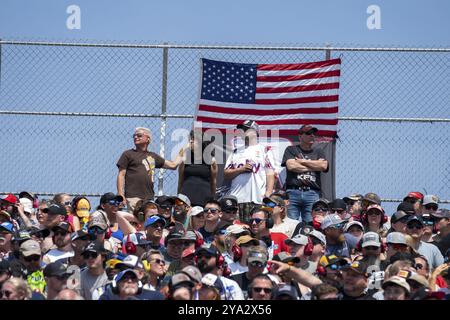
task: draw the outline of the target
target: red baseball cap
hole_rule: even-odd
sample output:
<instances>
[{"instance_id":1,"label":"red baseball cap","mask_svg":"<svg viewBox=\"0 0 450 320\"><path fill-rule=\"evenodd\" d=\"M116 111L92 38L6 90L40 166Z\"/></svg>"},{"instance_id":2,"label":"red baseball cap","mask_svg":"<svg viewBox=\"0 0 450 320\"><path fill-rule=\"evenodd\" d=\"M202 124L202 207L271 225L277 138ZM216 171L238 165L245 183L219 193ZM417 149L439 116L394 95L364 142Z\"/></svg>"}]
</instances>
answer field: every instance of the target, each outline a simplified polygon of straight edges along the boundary
<instances>
[{"instance_id":1,"label":"red baseball cap","mask_svg":"<svg viewBox=\"0 0 450 320\"><path fill-rule=\"evenodd\" d=\"M18 203L17 202L17 197L16 197L12 194L7 194L9 195L4 195L0 197L0 200L11 203L12 204Z\"/></svg>"},{"instance_id":2,"label":"red baseball cap","mask_svg":"<svg viewBox=\"0 0 450 320\"><path fill-rule=\"evenodd\" d=\"M419 192L409 192L405 198L403 199L404 201L408 198L413 198L418 200L422 200L424 197L425 196L421 193Z\"/></svg>"}]
</instances>

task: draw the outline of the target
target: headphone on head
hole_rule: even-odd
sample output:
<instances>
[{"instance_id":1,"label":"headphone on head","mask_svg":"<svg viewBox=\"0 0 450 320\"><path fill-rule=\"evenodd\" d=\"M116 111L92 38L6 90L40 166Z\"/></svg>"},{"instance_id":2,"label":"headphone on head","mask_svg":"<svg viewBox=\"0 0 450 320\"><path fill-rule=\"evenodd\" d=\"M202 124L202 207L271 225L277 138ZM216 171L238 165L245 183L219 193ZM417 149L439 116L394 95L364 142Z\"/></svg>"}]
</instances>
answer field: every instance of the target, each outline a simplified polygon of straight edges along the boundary
<instances>
[{"instance_id":1,"label":"headphone on head","mask_svg":"<svg viewBox=\"0 0 450 320\"><path fill-rule=\"evenodd\" d=\"M242 257L242 250L240 246L235 243L234 243L231 249L231 251L233 255L233 261L235 262L239 261Z\"/></svg>"},{"instance_id":2,"label":"headphone on head","mask_svg":"<svg viewBox=\"0 0 450 320\"><path fill-rule=\"evenodd\" d=\"M266 228L269 229L273 228L274 224L274 222L271 216L271 212L265 209L260 206L257 206L251 211L250 216L257 212L263 211L265 218Z\"/></svg>"},{"instance_id":3,"label":"headphone on head","mask_svg":"<svg viewBox=\"0 0 450 320\"><path fill-rule=\"evenodd\" d=\"M203 237L199 231L194 230L193 232L194 232L196 236L195 245L195 249L202 247L204 243L204 241Z\"/></svg>"},{"instance_id":4,"label":"headphone on head","mask_svg":"<svg viewBox=\"0 0 450 320\"><path fill-rule=\"evenodd\" d=\"M307 236L308 240L308 242L305 247L304 250L304 255L307 256L311 256L313 252L314 246L313 242L310 236Z\"/></svg>"},{"instance_id":5,"label":"headphone on head","mask_svg":"<svg viewBox=\"0 0 450 320\"><path fill-rule=\"evenodd\" d=\"M118 294L120 293L119 290L118 284L116 280L114 279L111 284L111 288L113 293L117 295ZM143 290L143 285L141 281L139 279L138 281L138 290L136 294L141 294Z\"/></svg>"},{"instance_id":6,"label":"headphone on head","mask_svg":"<svg viewBox=\"0 0 450 320\"><path fill-rule=\"evenodd\" d=\"M367 224L368 222L368 216L367 211L366 209L362 215L361 221L363 224ZM380 223L380 228L384 223L388 222L388 217L386 215L384 211L381 212L382 217Z\"/></svg>"}]
</instances>

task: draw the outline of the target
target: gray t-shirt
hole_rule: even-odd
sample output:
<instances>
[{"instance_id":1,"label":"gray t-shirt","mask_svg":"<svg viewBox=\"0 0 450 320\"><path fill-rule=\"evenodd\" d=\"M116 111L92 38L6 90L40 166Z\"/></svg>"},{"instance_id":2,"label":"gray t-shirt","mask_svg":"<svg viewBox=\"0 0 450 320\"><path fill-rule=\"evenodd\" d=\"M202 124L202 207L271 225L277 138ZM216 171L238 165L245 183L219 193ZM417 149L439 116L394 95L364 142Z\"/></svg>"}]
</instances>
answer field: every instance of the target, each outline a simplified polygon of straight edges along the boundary
<instances>
[{"instance_id":1,"label":"gray t-shirt","mask_svg":"<svg viewBox=\"0 0 450 320\"><path fill-rule=\"evenodd\" d=\"M431 270L432 269L434 269L440 265L444 264L444 259L442 255L437 246L434 245L430 243L427 243L423 241L421 241L418 248L417 247L417 252L426 257Z\"/></svg>"},{"instance_id":2,"label":"gray t-shirt","mask_svg":"<svg viewBox=\"0 0 450 320\"><path fill-rule=\"evenodd\" d=\"M105 272L98 276L95 276L90 273L88 269L86 269L81 272L80 277L81 295L87 300L92 300L92 292L98 288L105 286L109 281Z\"/></svg>"}]
</instances>

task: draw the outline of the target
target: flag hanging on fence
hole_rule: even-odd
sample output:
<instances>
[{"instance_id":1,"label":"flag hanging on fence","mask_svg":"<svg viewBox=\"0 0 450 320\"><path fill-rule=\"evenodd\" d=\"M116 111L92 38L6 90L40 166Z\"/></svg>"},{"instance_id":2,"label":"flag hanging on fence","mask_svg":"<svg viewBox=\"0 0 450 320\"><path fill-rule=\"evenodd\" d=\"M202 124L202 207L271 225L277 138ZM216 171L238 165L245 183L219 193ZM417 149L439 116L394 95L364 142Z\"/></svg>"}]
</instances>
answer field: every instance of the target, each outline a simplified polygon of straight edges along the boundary
<instances>
[{"instance_id":1,"label":"flag hanging on fence","mask_svg":"<svg viewBox=\"0 0 450 320\"><path fill-rule=\"evenodd\" d=\"M197 108L195 120L202 122L203 129L213 128L224 129L234 127L245 120L255 120L259 125L261 130L279 130L279 136L297 136L300 125L311 124L319 129L317 135L327 137L336 137L338 117L338 95L341 60L337 59L323 61L293 64L245 64L201 59L202 70L200 99Z\"/></svg>"}]
</instances>

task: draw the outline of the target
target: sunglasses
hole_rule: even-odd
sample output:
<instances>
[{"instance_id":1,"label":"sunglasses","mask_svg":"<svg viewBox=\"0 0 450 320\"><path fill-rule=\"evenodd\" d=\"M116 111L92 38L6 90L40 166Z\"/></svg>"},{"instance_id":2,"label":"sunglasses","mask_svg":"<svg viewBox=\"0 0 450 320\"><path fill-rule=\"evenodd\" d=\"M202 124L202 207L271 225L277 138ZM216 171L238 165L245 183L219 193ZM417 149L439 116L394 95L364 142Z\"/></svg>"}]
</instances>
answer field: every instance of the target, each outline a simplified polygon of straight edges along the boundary
<instances>
[{"instance_id":1,"label":"sunglasses","mask_svg":"<svg viewBox=\"0 0 450 320\"><path fill-rule=\"evenodd\" d=\"M313 209L314 211L321 212L327 212L328 210L328 208L322 207L317 207Z\"/></svg>"},{"instance_id":2,"label":"sunglasses","mask_svg":"<svg viewBox=\"0 0 450 320\"><path fill-rule=\"evenodd\" d=\"M102 234L106 232L107 231L98 227L91 227L93 228L88 229L89 233L100 234Z\"/></svg>"},{"instance_id":3,"label":"sunglasses","mask_svg":"<svg viewBox=\"0 0 450 320\"><path fill-rule=\"evenodd\" d=\"M326 267L329 268L332 270L338 270L342 268L340 265L336 264L331 264Z\"/></svg>"},{"instance_id":4,"label":"sunglasses","mask_svg":"<svg viewBox=\"0 0 450 320\"><path fill-rule=\"evenodd\" d=\"M423 206L426 208L424 209L436 211L438 208L438 206L433 204L429 204L431 205L427 205Z\"/></svg>"},{"instance_id":5,"label":"sunglasses","mask_svg":"<svg viewBox=\"0 0 450 320\"><path fill-rule=\"evenodd\" d=\"M71 205L71 201L67 201L63 203L65 206L70 206Z\"/></svg>"},{"instance_id":6,"label":"sunglasses","mask_svg":"<svg viewBox=\"0 0 450 320\"><path fill-rule=\"evenodd\" d=\"M3 291L0 291L1 295L1 297L6 296L4 297L8 298L14 293L11 291L5 290L1 290Z\"/></svg>"},{"instance_id":7,"label":"sunglasses","mask_svg":"<svg viewBox=\"0 0 450 320\"><path fill-rule=\"evenodd\" d=\"M377 216L381 215L381 212L373 210L370 211L366 214L369 216Z\"/></svg>"},{"instance_id":8,"label":"sunglasses","mask_svg":"<svg viewBox=\"0 0 450 320\"><path fill-rule=\"evenodd\" d=\"M218 210L220 209L212 208L205 208L203 212L206 213L210 212L214 214L220 211Z\"/></svg>"},{"instance_id":9,"label":"sunglasses","mask_svg":"<svg viewBox=\"0 0 450 320\"><path fill-rule=\"evenodd\" d=\"M423 219L423 223L428 226L432 226L434 223L434 219L430 218L431 219Z\"/></svg>"},{"instance_id":10,"label":"sunglasses","mask_svg":"<svg viewBox=\"0 0 450 320\"><path fill-rule=\"evenodd\" d=\"M137 134L133 134L132 136L133 138L136 137L140 138L144 136L144 134L139 133Z\"/></svg>"},{"instance_id":11,"label":"sunglasses","mask_svg":"<svg viewBox=\"0 0 450 320\"><path fill-rule=\"evenodd\" d=\"M155 263L159 265L164 265L166 264L165 260L157 259L153 259L155 260L151 260L150 263Z\"/></svg>"},{"instance_id":12,"label":"sunglasses","mask_svg":"<svg viewBox=\"0 0 450 320\"><path fill-rule=\"evenodd\" d=\"M38 232L33 234L30 236L40 239L44 239L44 233L42 232Z\"/></svg>"},{"instance_id":13,"label":"sunglasses","mask_svg":"<svg viewBox=\"0 0 450 320\"><path fill-rule=\"evenodd\" d=\"M408 198L404 201L408 203L414 204L420 200L413 198Z\"/></svg>"},{"instance_id":14,"label":"sunglasses","mask_svg":"<svg viewBox=\"0 0 450 320\"><path fill-rule=\"evenodd\" d=\"M423 228L423 225L419 224L413 224L411 225L407 225L407 228L410 229L417 229L419 230Z\"/></svg>"},{"instance_id":15,"label":"sunglasses","mask_svg":"<svg viewBox=\"0 0 450 320\"><path fill-rule=\"evenodd\" d=\"M168 210L172 208L174 206L168 205L162 205L159 207L163 210Z\"/></svg>"},{"instance_id":16,"label":"sunglasses","mask_svg":"<svg viewBox=\"0 0 450 320\"><path fill-rule=\"evenodd\" d=\"M424 268L424 265L420 263L416 263L414 266L415 269L420 270Z\"/></svg>"},{"instance_id":17,"label":"sunglasses","mask_svg":"<svg viewBox=\"0 0 450 320\"><path fill-rule=\"evenodd\" d=\"M262 268L265 266L264 264L258 261L254 261L249 264L249 265L253 267Z\"/></svg>"},{"instance_id":18,"label":"sunglasses","mask_svg":"<svg viewBox=\"0 0 450 320\"><path fill-rule=\"evenodd\" d=\"M85 241L89 241L90 239L90 237L88 236L83 236L81 237L80 237L76 239L75 238L75 242L77 240Z\"/></svg>"},{"instance_id":19,"label":"sunglasses","mask_svg":"<svg viewBox=\"0 0 450 320\"><path fill-rule=\"evenodd\" d=\"M84 259L88 259L91 258L96 259L98 257L98 253L94 252L85 252L87 253L83 253L82 256Z\"/></svg>"},{"instance_id":20,"label":"sunglasses","mask_svg":"<svg viewBox=\"0 0 450 320\"><path fill-rule=\"evenodd\" d=\"M378 250L379 248L380 247L372 246L371 246L364 247L365 250L374 251Z\"/></svg>"},{"instance_id":21,"label":"sunglasses","mask_svg":"<svg viewBox=\"0 0 450 320\"><path fill-rule=\"evenodd\" d=\"M343 209L332 209L331 211L332 213L341 214L345 212L345 210Z\"/></svg>"},{"instance_id":22,"label":"sunglasses","mask_svg":"<svg viewBox=\"0 0 450 320\"><path fill-rule=\"evenodd\" d=\"M270 208L274 208L278 205L277 204L273 202L269 202L265 204L265 205Z\"/></svg>"},{"instance_id":23,"label":"sunglasses","mask_svg":"<svg viewBox=\"0 0 450 320\"><path fill-rule=\"evenodd\" d=\"M352 206L357 202L355 201L348 201L347 204L350 208Z\"/></svg>"},{"instance_id":24,"label":"sunglasses","mask_svg":"<svg viewBox=\"0 0 450 320\"><path fill-rule=\"evenodd\" d=\"M406 251L407 249L407 245L401 244L389 244L389 246L391 246L394 250L399 251Z\"/></svg>"},{"instance_id":25,"label":"sunglasses","mask_svg":"<svg viewBox=\"0 0 450 320\"><path fill-rule=\"evenodd\" d=\"M254 288L252 290L256 292L262 292L262 291L266 294L268 294L272 292L272 289L270 288L252 287Z\"/></svg>"},{"instance_id":26,"label":"sunglasses","mask_svg":"<svg viewBox=\"0 0 450 320\"><path fill-rule=\"evenodd\" d=\"M124 281L132 280L133 282L137 282L138 279L137 278L135 275L127 274L129 275L125 275L120 279Z\"/></svg>"},{"instance_id":27,"label":"sunglasses","mask_svg":"<svg viewBox=\"0 0 450 320\"><path fill-rule=\"evenodd\" d=\"M55 231L54 234L54 236L66 236L68 233L69 232L63 231Z\"/></svg>"},{"instance_id":28,"label":"sunglasses","mask_svg":"<svg viewBox=\"0 0 450 320\"><path fill-rule=\"evenodd\" d=\"M255 218L251 218L253 219L249 219L249 223L252 224L257 223L255 224L259 224L258 225L264 221L265 221L265 219Z\"/></svg>"},{"instance_id":29,"label":"sunglasses","mask_svg":"<svg viewBox=\"0 0 450 320\"><path fill-rule=\"evenodd\" d=\"M108 204L114 206L119 206L120 202L115 200L110 200L106 202Z\"/></svg>"},{"instance_id":30,"label":"sunglasses","mask_svg":"<svg viewBox=\"0 0 450 320\"><path fill-rule=\"evenodd\" d=\"M40 260L41 256L35 255L30 256L24 257L24 260L27 262L32 262L32 261L36 262Z\"/></svg>"},{"instance_id":31,"label":"sunglasses","mask_svg":"<svg viewBox=\"0 0 450 320\"><path fill-rule=\"evenodd\" d=\"M233 208L235 209L227 210L222 211L222 213L227 214L232 214L236 213L237 209L238 208Z\"/></svg>"}]
</instances>

